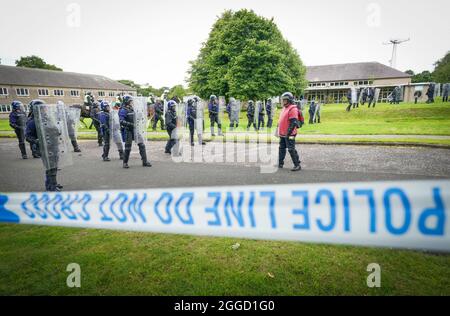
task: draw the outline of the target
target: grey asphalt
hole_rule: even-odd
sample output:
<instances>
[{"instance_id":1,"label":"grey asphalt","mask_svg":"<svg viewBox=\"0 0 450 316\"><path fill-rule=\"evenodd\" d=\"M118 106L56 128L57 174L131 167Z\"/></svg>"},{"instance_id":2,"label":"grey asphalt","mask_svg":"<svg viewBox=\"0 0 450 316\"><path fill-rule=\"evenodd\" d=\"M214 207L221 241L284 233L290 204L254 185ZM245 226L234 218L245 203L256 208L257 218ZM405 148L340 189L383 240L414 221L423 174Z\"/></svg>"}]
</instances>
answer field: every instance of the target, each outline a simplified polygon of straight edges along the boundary
<instances>
[{"instance_id":1,"label":"grey asphalt","mask_svg":"<svg viewBox=\"0 0 450 316\"><path fill-rule=\"evenodd\" d=\"M277 144L260 144L240 145L248 148L238 148L236 153L227 156L235 159L228 162L210 162L215 158L221 160L222 154L213 152L212 147L218 144L210 144L202 150L213 155L205 155L206 162L195 163L186 159L182 162L174 162L170 155L164 154L164 142L149 142L146 146L153 168L143 168L135 145L130 161L130 169L123 169L113 144L111 151L112 162L102 162L101 157L101 148L93 141L81 141L82 154L73 154L73 165L62 169L58 175L59 182L64 185L64 191L81 190L126 189L239 185L341 182L397 180L450 179L450 149L409 147L305 145L298 146L302 160L303 171L294 174L288 170L293 166L287 154L286 168L272 173L262 173L260 165L267 165L256 161L252 162L251 158L257 147L264 151L273 153L271 157L276 157L278 150ZM44 190L44 170L40 159L20 160L17 141L12 139L0 139L1 178L0 192L24 192Z\"/></svg>"}]
</instances>

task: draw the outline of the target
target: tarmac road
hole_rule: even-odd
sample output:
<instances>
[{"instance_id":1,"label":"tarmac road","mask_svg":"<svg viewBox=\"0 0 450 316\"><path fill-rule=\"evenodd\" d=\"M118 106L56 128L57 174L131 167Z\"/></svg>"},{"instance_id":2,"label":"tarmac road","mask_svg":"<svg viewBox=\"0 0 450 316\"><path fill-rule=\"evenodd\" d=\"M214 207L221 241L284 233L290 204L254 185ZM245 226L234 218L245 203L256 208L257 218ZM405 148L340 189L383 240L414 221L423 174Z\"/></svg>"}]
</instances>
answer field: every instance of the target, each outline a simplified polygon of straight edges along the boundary
<instances>
[{"instance_id":1,"label":"tarmac road","mask_svg":"<svg viewBox=\"0 0 450 316\"><path fill-rule=\"evenodd\" d=\"M170 155L164 154L165 142L151 142L146 146L153 168L143 168L135 144L130 161L130 170L123 169L113 144L111 150L112 162L102 162L101 157L101 148L93 141L81 141L80 145L83 151L81 154L72 153L74 164L59 171L58 178L65 191L80 190L127 189L150 188L266 184L313 183L335 182L401 180L440 179L450 179L450 150L446 149L410 147L304 145L298 146L302 160L303 171L295 173L288 171L293 166L288 153L285 169L270 173L261 173L261 162L250 162L257 147L266 152L271 152L275 163L279 147L275 144L248 145L250 149L236 148L237 153L227 156L235 159L228 162L212 162L214 157L220 160L223 155L219 154L206 156L206 162L201 163L187 162L174 162ZM21 160L16 140L8 139L0 139L1 178L0 185L0 192L24 192L44 190L44 170L40 159ZM202 150L213 154L212 142ZM246 146L244 143L236 146Z\"/></svg>"}]
</instances>

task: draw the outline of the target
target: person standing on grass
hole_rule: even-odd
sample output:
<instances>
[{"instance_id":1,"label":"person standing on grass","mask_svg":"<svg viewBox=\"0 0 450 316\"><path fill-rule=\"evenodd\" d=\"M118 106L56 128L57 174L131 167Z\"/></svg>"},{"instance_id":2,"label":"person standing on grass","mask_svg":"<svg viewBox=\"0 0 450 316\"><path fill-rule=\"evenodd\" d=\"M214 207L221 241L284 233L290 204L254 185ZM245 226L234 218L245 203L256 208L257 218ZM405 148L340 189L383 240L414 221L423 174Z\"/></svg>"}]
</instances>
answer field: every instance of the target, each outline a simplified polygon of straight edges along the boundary
<instances>
[{"instance_id":1,"label":"person standing on grass","mask_svg":"<svg viewBox=\"0 0 450 316\"><path fill-rule=\"evenodd\" d=\"M288 150L295 167L291 171L295 172L301 170L301 163L299 155L295 147L295 141L297 134L297 129L302 127L304 120L295 103L293 93L287 92L281 96L283 107L283 109L279 119L278 130L278 136L280 137L279 154L278 168L283 169L286 152Z\"/></svg>"},{"instance_id":2,"label":"person standing on grass","mask_svg":"<svg viewBox=\"0 0 450 316\"><path fill-rule=\"evenodd\" d=\"M443 102L448 102L448 97L450 90L450 83L445 83L443 86Z\"/></svg>"}]
</instances>

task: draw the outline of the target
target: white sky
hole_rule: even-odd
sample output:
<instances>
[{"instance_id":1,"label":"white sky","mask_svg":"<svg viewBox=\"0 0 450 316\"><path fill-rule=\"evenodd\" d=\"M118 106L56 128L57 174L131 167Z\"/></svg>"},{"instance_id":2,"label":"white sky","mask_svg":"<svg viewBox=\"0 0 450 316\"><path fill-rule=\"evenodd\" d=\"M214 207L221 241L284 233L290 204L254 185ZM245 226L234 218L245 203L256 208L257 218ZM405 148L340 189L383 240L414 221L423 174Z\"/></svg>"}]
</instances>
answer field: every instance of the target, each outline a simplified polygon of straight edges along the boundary
<instances>
[{"instance_id":1,"label":"white sky","mask_svg":"<svg viewBox=\"0 0 450 316\"><path fill-rule=\"evenodd\" d=\"M148 83L155 87L170 86L184 82L189 65L188 61L196 58L202 42L206 40L212 25L224 10L252 9L259 15L274 19L283 34L295 47L306 65L317 65L352 62L377 61L389 65L392 48L381 44L392 38L411 38L411 41L399 46L397 68L403 71L411 69L417 72L433 69L433 63L444 56L450 48L450 0L413 0L272 0L77 0L0 0L0 56L2 63L11 65L21 56L35 54L67 71L104 75L113 79L129 79L141 84Z\"/></svg>"}]
</instances>

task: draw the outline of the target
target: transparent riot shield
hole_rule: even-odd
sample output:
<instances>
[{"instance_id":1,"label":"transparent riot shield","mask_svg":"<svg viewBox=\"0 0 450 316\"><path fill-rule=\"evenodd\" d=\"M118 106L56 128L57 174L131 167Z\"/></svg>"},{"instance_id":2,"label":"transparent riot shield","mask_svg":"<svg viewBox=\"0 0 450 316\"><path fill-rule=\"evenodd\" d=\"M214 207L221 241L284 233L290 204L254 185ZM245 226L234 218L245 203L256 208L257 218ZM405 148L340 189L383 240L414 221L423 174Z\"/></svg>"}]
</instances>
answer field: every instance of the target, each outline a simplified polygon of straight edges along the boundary
<instances>
[{"instance_id":1,"label":"transparent riot shield","mask_svg":"<svg viewBox=\"0 0 450 316\"><path fill-rule=\"evenodd\" d=\"M226 102L225 97L219 97L219 109L218 118L219 124L223 124L224 118L224 114L226 111Z\"/></svg>"},{"instance_id":2,"label":"transparent riot shield","mask_svg":"<svg viewBox=\"0 0 450 316\"><path fill-rule=\"evenodd\" d=\"M401 102L405 101L404 100L404 86L399 86L398 93L399 93L398 97L398 101Z\"/></svg>"},{"instance_id":3,"label":"transparent riot shield","mask_svg":"<svg viewBox=\"0 0 450 316\"><path fill-rule=\"evenodd\" d=\"M182 102L176 105L177 121L177 126L173 133L175 134L170 137L176 140L175 146L172 149L172 154L175 156L181 156L183 151L183 147L188 139L188 134L189 132L186 127L187 123L187 104Z\"/></svg>"},{"instance_id":4,"label":"transparent riot shield","mask_svg":"<svg viewBox=\"0 0 450 316\"><path fill-rule=\"evenodd\" d=\"M351 90L351 100L352 104L354 104L358 103L357 95L357 91L355 87L352 87Z\"/></svg>"},{"instance_id":5,"label":"transparent riot shield","mask_svg":"<svg viewBox=\"0 0 450 316\"><path fill-rule=\"evenodd\" d=\"M148 126L147 111L147 103L145 97L134 97L133 100L134 122L134 135L136 144L142 144L140 143L146 144L147 140L147 130Z\"/></svg>"},{"instance_id":6,"label":"transparent riot shield","mask_svg":"<svg viewBox=\"0 0 450 316\"><path fill-rule=\"evenodd\" d=\"M256 101L254 104L254 122L257 127L258 122L259 110L259 109L261 105L261 101Z\"/></svg>"},{"instance_id":7,"label":"transparent riot shield","mask_svg":"<svg viewBox=\"0 0 450 316\"><path fill-rule=\"evenodd\" d=\"M380 88L375 88L374 96L374 100L375 104L379 102L379 101L381 90Z\"/></svg>"},{"instance_id":8,"label":"transparent riot shield","mask_svg":"<svg viewBox=\"0 0 450 316\"><path fill-rule=\"evenodd\" d=\"M77 141L79 122L80 124L81 109L79 108L67 106L66 109L66 115L68 134L71 141Z\"/></svg>"},{"instance_id":9,"label":"transparent riot shield","mask_svg":"<svg viewBox=\"0 0 450 316\"><path fill-rule=\"evenodd\" d=\"M42 161L46 170L61 168L72 165L72 156L69 150L69 144L70 144L67 125L65 106L62 104L55 105L41 104L35 107L35 121L40 147Z\"/></svg>"},{"instance_id":10,"label":"transparent riot shield","mask_svg":"<svg viewBox=\"0 0 450 316\"><path fill-rule=\"evenodd\" d=\"M441 85L438 83L436 84L435 85L434 96L435 98L441 95L441 92L440 94L441 90L440 89Z\"/></svg>"},{"instance_id":11,"label":"transparent riot shield","mask_svg":"<svg viewBox=\"0 0 450 316\"><path fill-rule=\"evenodd\" d=\"M366 91L366 88L361 88L357 91L359 91L359 96L358 101L361 105L362 104L363 96ZM318 101L321 102L321 100Z\"/></svg>"},{"instance_id":12,"label":"transparent riot shield","mask_svg":"<svg viewBox=\"0 0 450 316\"><path fill-rule=\"evenodd\" d=\"M233 130L233 129L238 127L239 125L240 114L241 108L241 103L239 100L231 99L230 102L230 129Z\"/></svg>"},{"instance_id":13,"label":"transparent riot shield","mask_svg":"<svg viewBox=\"0 0 450 316\"><path fill-rule=\"evenodd\" d=\"M112 149L114 145L117 149L119 151L123 151L124 149L124 141L122 136L120 123L119 114L119 110L115 109L111 109L110 112L109 116L110 132L110 145ZM117 152L115 150L111 150L109 154Z\"/></svg>"},{"instance_id":14,"label":"transparent riot shield","mask_svg":"<svg viewBox=\"0 0 450 316\"><path fill-rule=\"evenodd\" d=\"M163 103L163 118L164 126L168 126L166 124L166 115L168 108L168 101L166 100L161 99L161 100Z\"/></svg>"},{"instance_id":15,"label":"transparent riot shield","mask_svg":"<svg viewBox=\"0 0 450 316\"><path fill-rule=\"evenodd\" d=\"M204 119L205 103L201 100L198 101L194 103L194 105L196 108L195 131L196 130L198 135L203 135L204 127Z\"/></svg>"}]
</instances>

